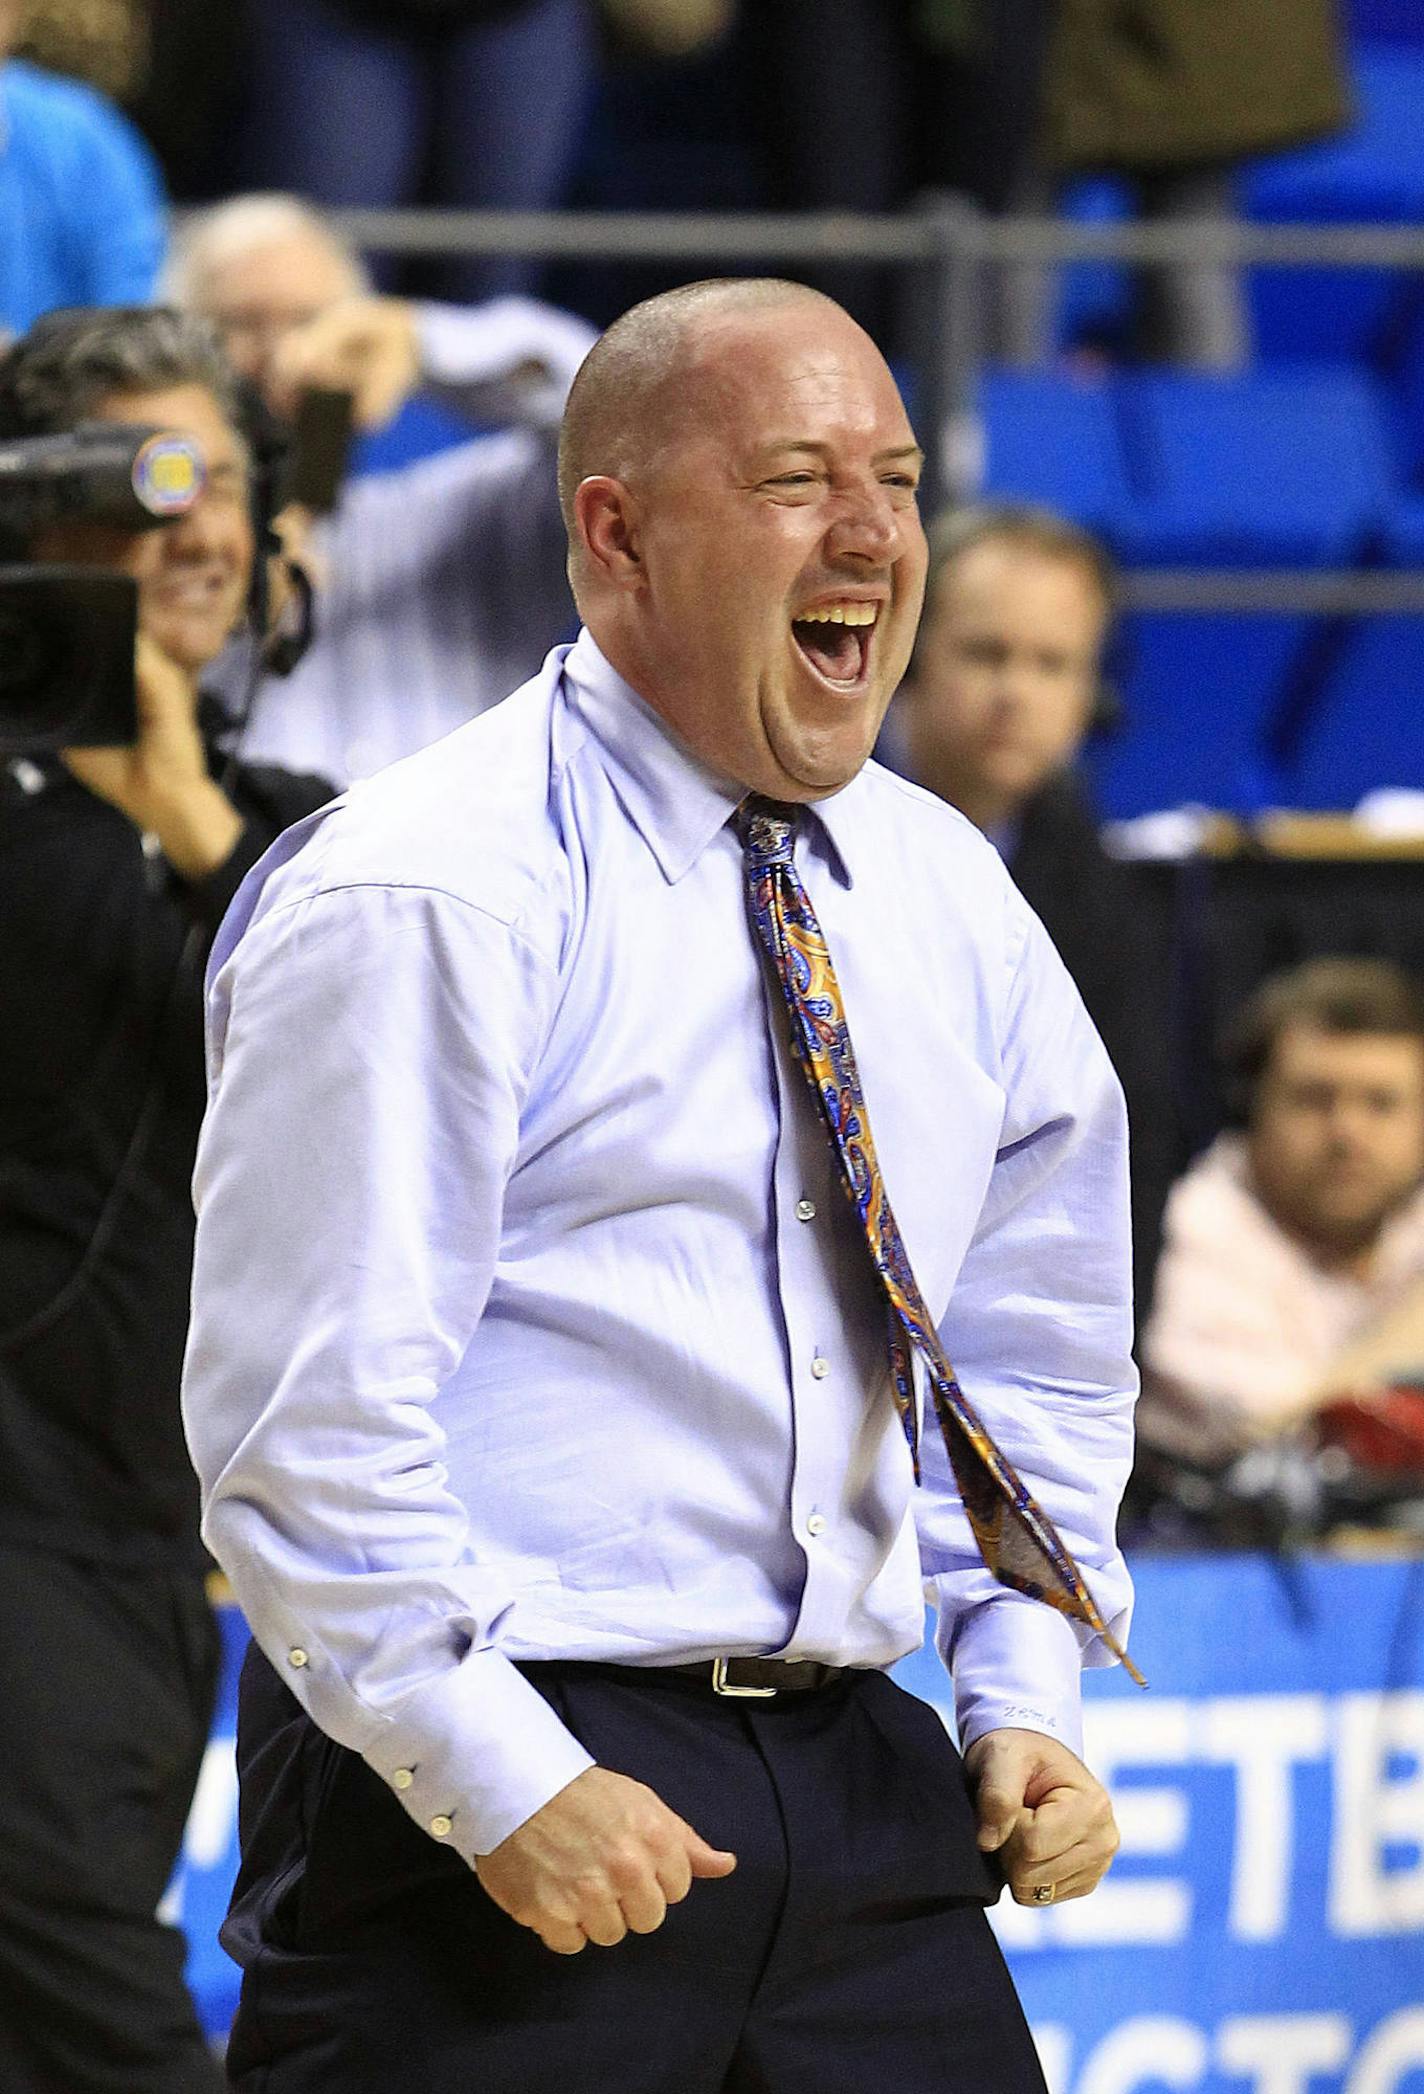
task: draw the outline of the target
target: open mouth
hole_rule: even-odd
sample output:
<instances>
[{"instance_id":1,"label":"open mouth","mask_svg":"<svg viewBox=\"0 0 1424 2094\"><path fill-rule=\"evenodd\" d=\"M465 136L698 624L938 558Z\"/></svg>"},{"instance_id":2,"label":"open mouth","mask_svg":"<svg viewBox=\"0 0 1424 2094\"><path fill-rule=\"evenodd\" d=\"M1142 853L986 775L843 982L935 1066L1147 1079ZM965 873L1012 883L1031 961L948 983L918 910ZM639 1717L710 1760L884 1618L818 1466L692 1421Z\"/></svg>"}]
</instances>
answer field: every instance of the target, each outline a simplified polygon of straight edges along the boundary
<instances>
[{"instance_id":1,"label":"open mouth","mask_svg":"<svg viewBox=\"0 0 1424 2094\"><path fill-rule=\"evenodd\" d=\"M877 602L842 600L821 605L792 620L792 633L800 652L822 681L839 690L851 691L863 684L867 676L871 644L881 607Z\"/></svg>"}]
</instances>

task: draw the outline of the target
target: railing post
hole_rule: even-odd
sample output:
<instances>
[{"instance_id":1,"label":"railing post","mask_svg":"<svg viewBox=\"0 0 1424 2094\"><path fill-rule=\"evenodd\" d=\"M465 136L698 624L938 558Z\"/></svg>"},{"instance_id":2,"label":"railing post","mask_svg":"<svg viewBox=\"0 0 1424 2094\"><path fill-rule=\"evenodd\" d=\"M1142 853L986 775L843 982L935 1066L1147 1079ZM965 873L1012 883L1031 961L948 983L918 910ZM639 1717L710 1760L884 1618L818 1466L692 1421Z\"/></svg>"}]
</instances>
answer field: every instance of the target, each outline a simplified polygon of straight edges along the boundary
<instances>
[{"instance_id":1,"label":"railing post","mask_svg":"<svg viewBox=\"0 0 1424 2094\"><path fill-rule=\"evenodd\" d=\"M916 214L925 232L925 256L912 270L908 338L916 390L916 418L927 457L921 507L927 519L945 505L974 498L982 472L982 440L975 396L984 336L984 288L981 249L982 213L962 196L938 192L924 196Z\"/></svg>"}]
</instances>

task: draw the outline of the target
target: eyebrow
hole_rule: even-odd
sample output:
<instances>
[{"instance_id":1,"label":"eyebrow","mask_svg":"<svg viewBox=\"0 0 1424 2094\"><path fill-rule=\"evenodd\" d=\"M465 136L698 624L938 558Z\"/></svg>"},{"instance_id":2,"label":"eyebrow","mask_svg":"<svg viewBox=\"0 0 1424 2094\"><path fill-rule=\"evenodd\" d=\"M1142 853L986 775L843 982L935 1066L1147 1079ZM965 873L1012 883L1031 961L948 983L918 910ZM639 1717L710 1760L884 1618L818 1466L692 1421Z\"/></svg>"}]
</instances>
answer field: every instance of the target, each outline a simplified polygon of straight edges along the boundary
<instances>
[{"instance_id":1,"label":"eyebrow","mask_svg":"<svg viewBox=\"0 0 1424 2094\"><path fill-rule=\"evenodd\" d=\"M771 442L759 448L758 455L767 458L791 452L802 452L825 458L834 446L816 440L788 438ZM887 448L875 454L872 464L905 460L912 460L923 463L925 456L923 448L916 442Z\"/></svg>"}]
</instances>

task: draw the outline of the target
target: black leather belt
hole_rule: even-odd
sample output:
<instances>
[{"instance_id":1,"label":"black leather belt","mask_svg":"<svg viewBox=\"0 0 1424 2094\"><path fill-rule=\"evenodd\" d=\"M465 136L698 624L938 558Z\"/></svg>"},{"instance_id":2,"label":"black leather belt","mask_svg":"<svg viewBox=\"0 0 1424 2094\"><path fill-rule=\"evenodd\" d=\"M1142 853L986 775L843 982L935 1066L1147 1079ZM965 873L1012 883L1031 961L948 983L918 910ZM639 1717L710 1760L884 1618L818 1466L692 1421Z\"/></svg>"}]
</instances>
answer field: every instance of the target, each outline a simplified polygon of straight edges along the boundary
<instances>
[{"instance_id":1,"label":"black leather belt","mask_svg":"<svg viewBox=\"0 0 1424 2094\"><path fill-rule=\"evenodd\" d=\"M771 1698L783 1692L799 1693L819 1690L842 1679L849 1668L829 1665L816 1661L789 1661L759 1657L730 1657L660 1668L684 1677L700 1680L716 1695L753 1699Z\"/></svg>"},{"instance_id":2,"label":"black leather belt","mask_svg":"<svg viewBox=\"0 0 1424 2094\"><path fill-rule=\"evenodd\" d=\"M652 1686L673 1680L693 1682L716 1696L763 1700L785 1693L796 1694L817 1691L856 1676L856 1668L830 1665L815 1661L789 1661L766 1657L738 1656L689 1663L636 1666L605 1660L548 1659L520 1661L520 1669L531 1676L576 1677L581 1674L609 1677L633 1684Z\"/></svg>"}]
</instances>

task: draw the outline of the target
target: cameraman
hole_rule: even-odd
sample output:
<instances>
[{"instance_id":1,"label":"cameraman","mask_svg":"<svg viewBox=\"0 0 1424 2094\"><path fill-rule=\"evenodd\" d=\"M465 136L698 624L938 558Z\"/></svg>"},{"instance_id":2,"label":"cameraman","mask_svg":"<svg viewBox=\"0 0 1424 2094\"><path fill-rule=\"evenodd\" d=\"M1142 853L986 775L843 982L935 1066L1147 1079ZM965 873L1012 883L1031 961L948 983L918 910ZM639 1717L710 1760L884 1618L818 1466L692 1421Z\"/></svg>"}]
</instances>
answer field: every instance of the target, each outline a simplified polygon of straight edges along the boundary
<instances>
[{"instance_id":1,"label":"cameraman","mask_svg":"<svg viewBox=\"0 0 1424 2094\"><path fill-rule=\"evenodd\" d=\"M230 372L204 325L160 308L50 314L0 360L0 439L62 433L91 420L148 425L192 437L207 464L203 492L182 518L142 533L82 520L40 530L23 555L123 571L139 585L138 736L133 747L77 749L0 764L0 1766L0 2083L8 2094L211 2094L221 2085L183 1984L183 1939L155 1916L176 1859L208 1732L218 1656L178 1402L193 1237L189 1182L204 1096L200 978L208 942L240 878L280 830L330 796L322 781L225 763L205 725L198 680L246 614L256 552L246 454Z\"/></svg>"}]
</instances>

